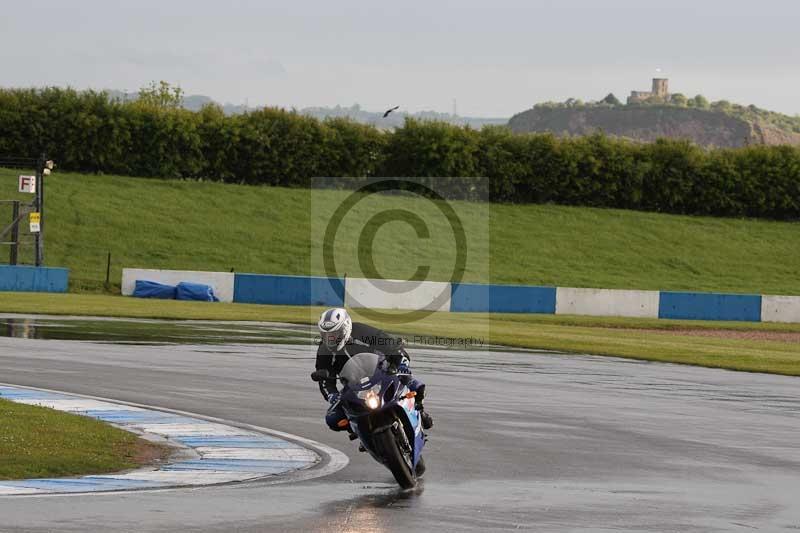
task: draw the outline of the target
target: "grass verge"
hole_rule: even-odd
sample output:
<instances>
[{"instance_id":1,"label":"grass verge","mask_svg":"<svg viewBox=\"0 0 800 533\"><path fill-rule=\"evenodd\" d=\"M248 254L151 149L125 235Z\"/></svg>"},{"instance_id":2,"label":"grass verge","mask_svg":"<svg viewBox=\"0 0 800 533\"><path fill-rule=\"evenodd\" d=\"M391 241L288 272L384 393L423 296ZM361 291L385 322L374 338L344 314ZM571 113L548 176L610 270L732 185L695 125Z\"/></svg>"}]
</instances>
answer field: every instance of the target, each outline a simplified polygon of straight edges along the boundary
<instances>
[{"instance_id":1,"label":"grass verge","mask_svg":"<svg viewBox=\"0 0 800 533\"><path fill-rule=\"evenodd\" d=\"M418 314L413 321L400 323L391 316L377 325L393 332L406 335L440 336L456 339L467 336L482 339L484 343L528 348L623 357L634 359L685 364L744 371L772 373L796 376L800 375L800 343L782 340L772 340L768 334L800 334L800 324L683 321L669 320L514 314L454 313L435 313L426 317ZM3 293L0 297L0 312L126 317L139 318L270 321L311 324L316 322L321 308L303 307L146 300L115 296L80 294L43 294ZM763 339L735 338L735 332L753 332L764 335ZM695 336L697 332L719 332L718 336ZM359 319L358 310L354 310L354 318Z\"/></svg>"},{"instance_id":2,"label":"grass verge","mask_svg":"<svg viewBox=\"0 0 800 533\"><path fill-rule=\"evenodd\" d=\"M90 418L36 406L16 403L0 399L0 480L71 476L106 473L129 469L167 454L167 449L140 439L136 435Z\"/></svg>"},{"instance_id":3,"label":"grass verge","mask_svg":"<svg viewBox=\"0 0 800 533\"><path fill-rule=\"evenodd\" d=\"M800 227L798 223L670 215L621 210L545 205L509 205L450 202L468 235L469 253L463 281L574 287L741 292L760 294L800 294ZM214 183L75 174L57 172L47 178L46 257L47 265L69 267L72 291L103 291L107 254L112 253L111 285L118 290L122 267L130 267L291 274L325 274L321 266L311 263L312 249L318 247L329 212L342 203L349 193ZM415 198L392 197L390 207L419 214L431 226L429 238L420 238L411 225L396 221L381 226L374 243L376 269L386 278L405 279L413 275L417 265L430 265L429 280L449 280L455 259L451 230L434 206ZM337 265L351 277L364 277L359 258L359 236L367 221L387 208L386 197L375 197L358 204L343 221L336 243ZM18 171L0 169L0 197L31 201L30 195L16 193ZM33 258L29 235L20 255L28 263ZM10 205L0 206L0 221L10 220ZM396 261L398 248L408 261ZM7 247L0 245L0 254L7 254Z\"/></svg>"}]
</instances>

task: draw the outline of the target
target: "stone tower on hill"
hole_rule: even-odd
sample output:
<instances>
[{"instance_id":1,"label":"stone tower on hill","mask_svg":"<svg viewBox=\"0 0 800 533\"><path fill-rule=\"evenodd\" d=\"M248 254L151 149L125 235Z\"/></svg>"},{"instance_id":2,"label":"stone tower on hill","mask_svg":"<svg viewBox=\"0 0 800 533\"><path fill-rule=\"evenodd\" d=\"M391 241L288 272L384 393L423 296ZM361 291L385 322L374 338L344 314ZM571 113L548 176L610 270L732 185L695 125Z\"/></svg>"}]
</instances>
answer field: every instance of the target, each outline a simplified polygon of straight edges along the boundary
<instances>
[{"instance_id":1,"label":"stone tower on hill","mask_svg":"<svg viewBox=\"0 0 800 533\"><path fill-rule=\"evenodd\" d=\"M656 97L664 100L664 101L668 100L669 96L668 79L664 78L653 78L652 83L652 91L631 91L631 93L627 100L628 104L647 101L651 98Z\"/></svg>"}]
</instances>

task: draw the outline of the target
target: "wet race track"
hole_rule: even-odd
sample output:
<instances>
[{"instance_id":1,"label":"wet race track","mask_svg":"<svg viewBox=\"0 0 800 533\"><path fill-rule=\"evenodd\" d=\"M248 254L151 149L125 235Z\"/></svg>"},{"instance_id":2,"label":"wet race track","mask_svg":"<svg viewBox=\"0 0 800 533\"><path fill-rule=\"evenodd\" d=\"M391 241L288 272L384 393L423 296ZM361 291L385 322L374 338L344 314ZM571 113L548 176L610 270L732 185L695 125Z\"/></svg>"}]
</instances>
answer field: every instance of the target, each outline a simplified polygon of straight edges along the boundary
<instances>
[{"instance_id":1,"label":"wet race track","mask_svg":"<svg viewBox=\"0 0 800 533\"><path fill-rule=\"evenodd\" d=\"M437 422L425 451L429 471L418 490L404 493L396 489L391 475L341 434L328 431L322 419L326 405L309 376L315 359L311 328L298 326L140 321L89 321L1 318L0 382L53 389L181 410L276 429L310 438L346 452L351 463L331 476L282 485L252 483L199 489L117 494L0 498L0 531L100 530L167 531L478 531L514 529L545 531L800 531L800 381L790 378L584 356L572 356L516 351L412 349L413 370L428 383L428 407Z\"/></svg>"}]
</instances>

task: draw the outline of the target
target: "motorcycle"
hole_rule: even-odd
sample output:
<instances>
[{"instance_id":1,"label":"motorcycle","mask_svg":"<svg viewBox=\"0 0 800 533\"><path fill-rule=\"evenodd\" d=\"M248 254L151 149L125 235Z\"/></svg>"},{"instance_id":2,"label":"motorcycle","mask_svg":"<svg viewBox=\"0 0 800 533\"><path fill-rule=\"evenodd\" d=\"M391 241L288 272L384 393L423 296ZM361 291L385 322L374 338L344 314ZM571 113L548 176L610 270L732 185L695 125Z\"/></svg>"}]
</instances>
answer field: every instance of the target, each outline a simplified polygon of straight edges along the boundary
<instances>
[{"instance_id":1,"label":"motorcycle","mask_svg":"<svg viewBox=\"0 0 800 533\"><path fill-rule=\"evenodd\" d=\"M426 440L422 427L420 414L415 407L415 392L409 390L400 378L409 375L395 372L381 356L371 353L362 353L354 356L344 365L338 377L344 387L339 400L342 405L353 434L360 440L362 451L368 451L373 458L388 468L400 486L405 489L413 488L426 469L421 453ZM327 370L318 370L310 375L315 382L330 379Z\"/></svg>"}]
</instances>

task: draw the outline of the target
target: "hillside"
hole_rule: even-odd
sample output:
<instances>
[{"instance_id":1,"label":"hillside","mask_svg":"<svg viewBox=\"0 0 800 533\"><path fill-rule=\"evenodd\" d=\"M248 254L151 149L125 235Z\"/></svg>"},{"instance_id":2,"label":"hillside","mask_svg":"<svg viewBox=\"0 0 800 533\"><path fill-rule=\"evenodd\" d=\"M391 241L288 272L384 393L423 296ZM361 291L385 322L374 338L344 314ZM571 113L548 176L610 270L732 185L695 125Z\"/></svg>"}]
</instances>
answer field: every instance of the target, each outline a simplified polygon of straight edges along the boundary
<instances>
[{"instance_id":1,"label":"hillside","mask_svg":"<svg viewBox=\"0 0 800 533\"><path fill-rule=\"evenodd\" d=\"M619 210L538 205L506 205L451 202L470 236L489 231L489 250L470 248L470 256L478 261L467 265L464 281L592 287L723 291L800 295L800 223L680 216ZM200 182L56 173L47 179L46 264L70 267L73 290L100 290L105 276L107 252L112 252L112 282L118 286L122 266L292 274L324 274L322 267L309 264L311 235L321 235L316 215L323 209L334 209L348 193ZM446 225L432 230L429 242L419 240L408 225L397 222L387 225L377 233L377 270L388 277L408 277L417 264L431 264L431 279L446 279L454 263ZM360 225L383 206L379 198L346 225L336 249L345 253L339 268L353 277L361 274L357 252ZM17 172L0 168L0 188L3 199L15 196ZM421 213L431 209L410 198L394 198L391 206ZM397 249L414 261L397 261ZM10 213L0 210L0 219L7 220ZM2 246L0 252L5 260L8 247Z\"/></svg>"},{"instance_id":2,"label":"hillside","mask_svg":"<svg viewBox=\"0 0 800 533\"><path fill-rule=\"evenodd\" d=\"M580 136L598 132L643 142L650 142L662 137L688 139L701 146L734 147L757 144L777 145L782 144L800 145L800 133L781 128L765 120L747 118L718 110L681 107L672 105L594 105L569 107L538 106L513 116L508 125L515 133L550 132L560 136Z\"/></svg>"}]
</instances>

